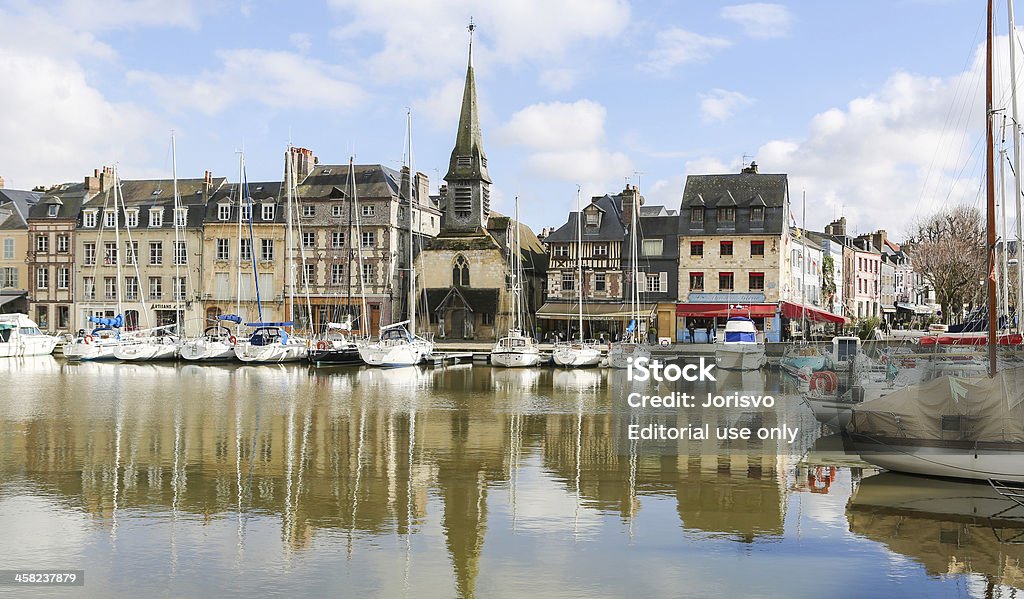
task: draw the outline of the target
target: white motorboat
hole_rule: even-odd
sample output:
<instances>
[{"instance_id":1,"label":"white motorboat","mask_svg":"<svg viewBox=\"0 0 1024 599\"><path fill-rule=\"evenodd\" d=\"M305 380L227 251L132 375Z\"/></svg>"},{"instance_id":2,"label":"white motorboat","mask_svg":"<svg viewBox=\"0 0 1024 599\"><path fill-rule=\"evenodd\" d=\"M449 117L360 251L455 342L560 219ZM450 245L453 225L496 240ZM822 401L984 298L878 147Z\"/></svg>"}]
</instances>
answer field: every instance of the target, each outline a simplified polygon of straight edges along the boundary
<instances>
[{"instance_id":1,"label":"white motorboat","mask_svg":"<svg viewBox=\"0 0 1024 599\"><path fill-rule=\"evenodd\" d=\"M25 314L15 313L11 314L0 314L0 357L16 357L46 355L51 355L57 343L58 337L45 334L40 331L37 324Z\"/></svg>"},{"instance_id":2,"label":"white motorboat","mask_svg":"<svg viewBox=\"0 0 1024 599\"><path fill-rule=\"evenodd\" d=\"M291 336L283 329L292 325L291 321L280 323L247 323L246 325L255 329L251 335L245 340L238 340L234 346L234 356L245 363L278 363L302 360L306 358L308 352L306 340Z\"/></svg>"},{"instance_id":3,"label":"white motorboat","mask_svg":"<svg viewBox=\"0 0 1024 599\"><path fill-rule=\"evenodd\" d=\"M500 338L490 353L490 358L492 365L507 368L535 366L541 362L542 358L539 350L533 338L523 335L519 330L510 330L508 336Z\"/></svg>"},{"instance_id":4,"label":"white motorboat","mask_svg":"<svg viewBox=\"0 0 1024 599\"><path fill-rule=\"evenodd\" d=\"M756 339L756 328L751 318L740 316L729 317L726 324L723 342L715 349L716 367L731 370L756 370L762 368L766 362L765 345Z\"/></svg>"}]
</instances>

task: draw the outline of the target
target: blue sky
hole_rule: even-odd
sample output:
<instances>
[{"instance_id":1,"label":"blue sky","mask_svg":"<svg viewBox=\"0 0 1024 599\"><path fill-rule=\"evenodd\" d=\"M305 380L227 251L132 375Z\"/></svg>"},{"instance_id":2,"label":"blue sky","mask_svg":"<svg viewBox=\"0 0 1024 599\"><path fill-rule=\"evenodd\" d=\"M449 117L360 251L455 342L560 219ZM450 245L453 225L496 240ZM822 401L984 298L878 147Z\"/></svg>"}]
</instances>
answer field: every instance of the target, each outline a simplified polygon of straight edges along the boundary
<instances>
[{"instance_id":1,"label":"blue sky","mask_svg":"<svg viewBox=\"0 0 1024 599\"><path fill-rule=\"evenodd\" d=\"M914 217L951 202L977 202L982 121L979 46L983 41L983 5L965 0L877 0L758 3L705 1L547 0L476 2L465 0L328 0L324 2L66 0L60 3L0 2L0 132L0 173L15 189L79 179L104 164L118 163L125 178L161 177L170 173L169 131L176 130L179 176L201 176L204 169L235 179L238 149L245 148L250 180L279 178L286 143L312 148L324 163L343 163L354 150L357 162L401 165L406 107L413 109L415 166L437 187L453 144L466 63L469 16L477 22L474 55L485 142L498 210L510 213L513 195L520 194L523 219L536 229L561 224L574 203L576 184L588 195L619 192L627 178L639 184L648 201L677 208L687 174L737 172L744 158L757 160L762 172L788 172L795 206L806 189L809 227L818 229L841 212L858 231L886 228L898 235Z\"/></svg>"}]
</instances>

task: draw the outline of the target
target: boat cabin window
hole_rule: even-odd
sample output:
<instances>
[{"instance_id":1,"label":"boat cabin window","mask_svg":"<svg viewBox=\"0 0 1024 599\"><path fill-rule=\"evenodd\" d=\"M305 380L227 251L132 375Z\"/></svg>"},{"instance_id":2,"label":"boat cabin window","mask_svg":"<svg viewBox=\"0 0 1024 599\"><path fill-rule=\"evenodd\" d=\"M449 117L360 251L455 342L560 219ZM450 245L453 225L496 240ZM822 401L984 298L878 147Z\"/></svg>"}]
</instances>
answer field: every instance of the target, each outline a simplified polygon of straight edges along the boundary
<instances>
[{"instance_id":1,"label":"boat cabin window","mask_svg":"<svg viewBox=\"0 0 1024 599\"><path fill-rule=\"evenodd\" d=\"M965 439L969 431L969 420L966 416L958 415L943 415L941 418L941 430L944 438Z\"/></svg>"},{"instance_id":2,"label":"boat cabin window","mask_svg":"<svg viewBox=\"0 0 1024 599\"><path fill-rule=\"evenodd\" d=\"M41 331L35 327L20 327L18 332L22 335L42 335Z\"/></svg>"},{"instance_id":3,"label":"boat cabin window","mask_svg":"<svg viewBox=\"0 0 1024 599\"><path fill-rule=\"evenodd\" d=\"M0 328L0 342L4 343L9 342L12 333L12 329L4 328Z\"/></svg>"},{"instance_id":4,"label":"boat cabin window","mask_svg":"<svg viewBox=\"0 0 1024 599\"><path fill-rule=\"evenodd\" d=\"M407 340L411 338L408 332L403 328L397 328L384 331L381 335L381 339L386 340Z\"/></svg>"}]
</instances>

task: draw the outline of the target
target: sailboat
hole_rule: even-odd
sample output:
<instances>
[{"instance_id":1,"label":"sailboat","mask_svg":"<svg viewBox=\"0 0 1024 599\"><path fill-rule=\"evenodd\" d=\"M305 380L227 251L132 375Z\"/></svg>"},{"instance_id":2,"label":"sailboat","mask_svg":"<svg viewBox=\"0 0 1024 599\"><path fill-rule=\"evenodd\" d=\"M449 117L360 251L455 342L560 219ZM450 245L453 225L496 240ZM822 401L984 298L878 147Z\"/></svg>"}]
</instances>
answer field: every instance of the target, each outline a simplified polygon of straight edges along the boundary
<instances>
[{"instance_id":1,"label":"sailboat","mask_svg":"<svg viewBox=\"0 0 1024 599\"><path fill-rule=\"evenodd\" d=\"M993 109L993 0L987 2L986 84L986 176L988 269L990 273L987 296L988 318L987 336L988 376L963 377L941 376L927 383L915 384L853 408L847 431L848 448L870 464L895 471L953 478L1024 483L1024 368L997 369L997 307L995 277L996 250ZM1009 18L1011 46L1016 43L1010 2Z\"/></svg>"},{"instance_id":2,"label":"sailboat","mask_svg":"<svg viewBox=\"0 0 1024 599\"><path fill-rule=\"evenodd\" d=\"M411 113L407 113L408 165L409 179L407 189L409 224L409 293L408 297L409 315L408 320L381 327L378 341L363 340L357 343L357 349L362 360L370 366L391 367L400 367L416 365L433 353L433 342L425 337L416 335L416 276L414 262L414 236L413 232L414 198L416 194L415 173L413 167Z\"/></svg>"},{"instance_id":3,"label":"sailboat","mask_svg":"<svg viewBox=\"0 0 1024 599\"><path fill-rule=\"evenodd\" d=\"M519 213L517 196L515 202L514 239L513 248L510 254L510 282L511 318L510 327L506 336L500 338L491 351L490 358L492 364L501 367L526 367L538 365L542 359L534 338L525 334L525 300L524 296Z\"/></svg>"},{"instance_id":4,"label":"sailboat","mask_svg":"<svg viewBox=\"0 0 1024 599\"><path fill-rule=\"evenodd\" d=\"M115 252L113 259L116 266L116 313L113 317L92 315L88 319L89 324L95 325L91 332L81 330L75 338L63 346L64 357L71 361L85 361L116 360L115 351L122 342L121 329L124 324L121 287L122 276L121 263ZM121 192L116 167L112 172L114 179L113 192L104 198L104 213L106 213L107 201L111 194L114 199L113 208L116 216L118 209L117 195ZM115 251L120 247L120 235L119 218L114 217ZM98 236L97 247L106 227L106 218L103 218ZM97 266L100 260L95 260ZM85 293L91 293L88 288Z\"/></svg>"},{"instance_id":5,"label":"sailboat","mask_svg":"<svg viewBox=\"0 0 1024 599\"><path fill-rule=\"evenodd\" d=\"M356 247L355 240L359 239L353 228L354 219L359 217L356 210L358 200L354 171L354 161L350 156L348 179L350 194L348 200L348 230L345 234L350 241L347 254L349 258L344 266L346 277L346 300L344 312L337 305L334 312L335 318L326 324L320 334L310 339L309 362L316 364L361 364L362 360L353 333L354 320L352 316L351 271L352 263L351 257L352 247ZM360 316L366 312L365 295L360 293ZM362 272L360 267L358 274Z\"/></svg>"},{"instance_id":6,"label":"sailboat","mask_svg":"<svg viewBox=\"0 0 1024 599\"><path fill-rule=\"evenodd\" d=\"M247 363L277 363L304 360L307 356L307 340L292 335L286 330L293 327L293 321L271 322L264 321L263 317L255 250L252 251L253 275L256 294L258 321L244 324L253 329L246 340L235 341L234 350L235 356L240 360ZM294 315L294 259L292 254L293 242L292 228L293 216L294 165L290 149L285 153L286 161L286 210L287 216L286 245L289 279L289 295L290 313ZM249 215L249 225L250 241L254 236L252 224L253 213L243 166L243 177L240 183L240 188L250 206ZM252 248L256 245L251 240Z\"/></svg>"},{"instance_id":7,"label":"sailboat","mask_svg":"<svg viewBox=\"0 0 1024 599\"><path fill-rule=\"evenodd\" d=\"M646 322L641 319L641 304L640 300L641 284L641 273L639 269L639 253L638 249L640 234L638 223L638 213L640 209L639 191L635 190L633 201L629 234L630 238L630 258L632 287L630 298L630 321L626 328L625 334L621 340L611 344L608 354L608 366L617 369L627 369L631 363L640 358L650 359L651 353L646 336Z\"/></svg>"},{"instance_id":8,"label":"sailboat","mask_svg":"<svg viewBox=\"0 0 1024 599\"><path fill-rule=\"evenodd\" d=\"M583 215L580 205L580 188L577 187L576 209L577 231L577 285L579 301L578 306L578 327L579 339L556 344L552 357L556 365L568 367L586 367L599 365L602 359L602 350L595 340L584 338L583 319L583 304L584 300L582 258L583 243L582 238L582 221Z\"/></svg>"}]
</instances>

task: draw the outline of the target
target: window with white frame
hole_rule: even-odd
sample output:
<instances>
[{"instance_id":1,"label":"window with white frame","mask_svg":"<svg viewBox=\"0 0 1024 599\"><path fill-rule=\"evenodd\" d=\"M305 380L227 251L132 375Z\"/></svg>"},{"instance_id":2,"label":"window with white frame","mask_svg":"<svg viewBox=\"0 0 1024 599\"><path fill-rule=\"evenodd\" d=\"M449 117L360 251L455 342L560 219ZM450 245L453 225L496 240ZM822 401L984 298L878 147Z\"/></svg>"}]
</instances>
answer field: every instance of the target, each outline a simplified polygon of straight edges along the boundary
<instances>
[{"instance_id":1,"label":"window with white frame","mask_svg":"<svg viewBox=\"0 0 1024 599\"><path fill-rule=\"evenodd\" d=\"M274 239L261 239L261 260L265 262L274 260Z\"/></svg>"},{"instance_id":2,"label":"window with white frame","mask_svg":"<svg viewBox=\"0 0 1024 599\"><path fill-rule=\"evenodd\" d=\"M57 238L57 253L67 253L69 248L69 240L68 236L64 235L59 235Z\"/></svg>"},{"instance_id":3,"label":"window with white frame","mask_svg":"<svg viewBox=\"0 0 1024 599\"><path fill-rule=\"evenodd\" d=\"M187 248L186 241L173 241L173 265L185 265L187 262Z\"/></svg>"},{"instance_id":4,"label":"window with white frame","mask_svg":"<svg viewBox=\"0 0 1024 599\"><path fill-rule=\"evenodd\" d=\"M362 280L363 284L373 284L374 280L374 264L362 264Z\"/></svg>"},{"instance_id":5,"label":"window with white frame","mask_svg":"<svg viewBox=\"0 0 1024 599\"><path fill-rule=\"evenodd\" d=\"M117 295L117 277L104 277L104 288L105 292L104 297L108 300L116 299Z\"/></svg>"},{"instance_id":6,"label":"window with white frame","mask_svg":"<svg viewBox=\"0 0 1024 599\"><path fill-rule=\"evenodd\" d=\"M118 262L118 250L116 242L105 242L104 247L104 265L116 265Z\"/></svg>"},{"instance_id":7,"label":"window with white frame","mask_svg":"<svg viewBox=\"0 0 1024 599\"><path fill-rule=\"evenodd\" d=\"M251 220L251 198L248 198L240 207L241 212L240 217L243 222L247 222Z\"/></svg>"},{"instance_id":8,"label":"window with white frame","mask_svg":"<svg viewBox=\"0 0 1024 599\"><path fill-rule=\"evenodd\" d=\"M340 204L332 205L332 217L339 218L343 215L343 206Z\"/></svg>"},{"instance_id":9,"label":"window with white frame","mask_svg":"<svg viewBox=\"0 0 1024 599\"><path fill-rule=\"evenodd\" d=\"M361 207L361 215L365 217L371 217L375 215L375 206L370 204L363 204Z\"/></svg>"},{"instance_id":10,"label":"window with white frame","mask_svg":"<svg viewBox=\"0 0 1024 599\"><path fill-rule=\"evenodd\" d=\"M315 247L315 233L313 232L304 231L302 234L302 247L305 249L311 249Z\"/></svg>"},{"instance_id":11,"label":"window with white frame","mask_svg":"<svg viewBox=\"0 0 1024 599\"><path fill-rule=\"evenodd\" d=\"M36 251L39 253L47 253L49 245L49 239L48 235L38 235L36 238Z\"/></svg>"},{"instance_id":12,"label":"window with white frame","mask_svg":"<svg viewBox=\"0 0 1024 599\"><path fill-rule=\"evenodd\" d=\"M137 300L139 293L139 280L134 276L129 276L125 278L125 299L131 301Z\"/></svg>"},{"instance_id":13,"label":"window with white frame","mask_svg":"<svg viewBox=\"0 0 1024 599\"><path fill-rule=\"evenodd\" d=\"M83 245L83 253L84 265L90 266L96 264L96 243L92 242L85 242Z\"/></svg>"},{"instance_id":14,"label":"window with white frame","mask_svg":"<svg viewBox=\"0 0 1024 599\"><path fill-rule=\"evenodd\" d=\"M304 286L313 285L315 284L315 272L316 264L303 264L303 275L302 282Z\"/></svg>"},{"instance_id":15,"label":"window with white frame","mask_svg":"<svg viewBox=\"0 0 1024 599\"><path fill-rule=\"evenodd\" d=\"M229 238L216 238L216 245L215 260L229 260Z\"/></svg>"},{"instance_id":16,"label":"window with white frame","mask_svg":"<svg viewBox=\"0 0 1024 599\"><path fill-rule=\"evenodd\" d=\"M667 273L646 273L646 282L645 291L648 292L658 293L667 291L663 284L666 283Z\"/></svg>"},{"instance_id":17,"label":"window with white frame","mask_svg":"<svg viewBox=\"0 0 1024 599\"><path fill-rule=\"evenodd\" d=\"M149 277L149 299L160 299L163 297L162 286L162 277Z\"/></svg>"},{"instance_id":18,"label":"window with white frame","mask_svg":"<svg viewBox=\"0 0 1024 599\"><path fill-rule=\"evenodd\" d=\"M104 228L115 228L117 225L117 213L115 209L106 209L104 212Z\"/></svg>"},{"instance_id":19,"label":"window with white frame","mask_svg":"<svg viewBox=\"0 0 1024 599\"><path fill-rule=\"evenodd\" d=\"M231 213L231 208L230 204L226 203L218 203L217 208L217 219L220 221L229 221Z\"/></svg>"},{"instance_id":20,"label":"window with white frame","mask_svg":"<svg viewBox=\"0 0 1024 599\"><path fill-rule=\"evenodd\" d=\"M240 241L239 251L240 257L240 262L251 262L253 257L252 250L252 243L251 239L245 238L241 238Z\"/></svg>"},{"instance_id":21,"label":"window with white frame","mask_svg":"<svg viewBox=\"0 0 1024 599\"><path fill-rule=\"evenodd\" d=\"M91 276L87 276L83 278L84 288L84 298L87 300L94 300L96 296L95 277Z\"/></svg>"},{"instance_id":22,"label":"window with white frame","mask_svg":"<svg viewBox=\"0 0 1024 599\"><path fill-rule=\"evenodd\" d=\"M561 287L563 291L570 291L574 290L575 286L575 273L565 271L567 272L562 272L561 279Z\"/></svg>"},{"instance_id":23,"label":"window with white frame","mask_svg":"<svg viewBox=\"0 0 1024 599\"><path fill-rule=\"evenodd\" d=\"M332 240L331 247L335 249L345 248L345 233L336 231L332 233Z\"/></svg>"},{"instance_id":24,"label":"window with white frame","mask_svg":"<svg viewBox=\"0 0 1024 599\"><path fill-rule=\"evenodd\" d=\"M48 207L48 217L54 218L58 216L59 210L59 204L53 204Z\"/></svg>"},{"instance_id":25,"label":"window with white frame","mask_svg":"<svg viewBox=\"0 0 1024 599\"><path fill-rule=\"evenodd\" d=\"M332 264L331 271L331 285L339 285L343 284L344 272L344 264L336 263Z\"/></svg>"},{"instance_id":26,"label":"window with white frame","mask_svg":"<svg viewBox=\"0 0 1024 599\"><path fill-rule=\"evenodd\" d=\"M15 240L12 238L5 238L3 244L3 258L9 260L15 258Z\"/></svg>"},{"instance_id":27,"label":"window with white frame","mask_svg":"<svg viewBox=\"0 0 1024 599\"><path fill-rule=\"evenodd\" d=\"M57 288L61 290L65 290L69 288L70 280L70 269L67 267L58 267L57 272Z\"/></svg>"},{"instance_id":28,"label":"window with white frame","mask_svg":"<svg viewBox=\"0 0 1024 599\"><path fill-rule=\"evenodd\" d=\"M137 264L138 247L138 241L131 241L129 242L125 242L126 258L125 264L128 265L133 266Z\"/></svg>"},{"instance_id":29,"label":"window with white frame","mask_svg":"<svg viewBox=\"0 0 1024 599\"><path fill-rule=\"evenodd\" d=\"M17 268L11 267L0 268L0 288L18 288L18 272Z\"/></svg>"},{"instance_id":30,"label":"window with white frame","mask_svg":"<svg viewBox=\"0 0 1024 599\"><path fill-rule=\"evenodd\" d=\"M149 227L154 228L162 227L163 223L163 208L153 208L149 210Z\"/></svg>"},{"instance_id":31,"label":"window with white frame","mask_svg":"<svg viewBox=\"0 0 1024 599\"><path fill-rule=\"evenodd\" d=\"M138 209L132 209L130 210L126 210L125 215L125 226L130 229L138 227L139 217L139 213Z\"/></svg>"},{"instance_id":32,"label":"window with white frame","mask_svg":"<svg viewBox=\"0 0 1024 599\"><path fill-rule=\"evenodd\" d=\"M161 241L153 241L149 243L149 256L150 254L149 263L151 265L162 265L163 251L163 245Z\"/></svg>"},{"instance_id":33,"label":"window with white frame","mask_svg":"<svg viewBox=\"0 0 1024 599\"><path fill-rule=\"evenodd\" d=\"M365 248L372 248L376 246L376 241L375 232L371 231L363 231L362 234L362 241L361 246Z\"/></svg>"},{"instance_id":34,"label":"window with white frame","mask_svg":"<svg viewBox=\"0 0 1024 599\"><path fill-rule=\"evenodd\" d=\"M303 204L301 211L301 216L304 218L311 218L315 216L315 206L311 204Z\"/></svg>"},{"instance_id":35,"label":"window with white frame","mask_svg":"<svg viewBox=\"0 0 1024 599\"><path fill-rule=\"evenodd\" d=\"M643 241L642 248L642 256L661 256L663 252L663 239L648 239Z\"/></svg>"},{"instance_id":36,"label":"window with white frame","mask_svg":"<svg viewBox=\"0 0 1024 599\"><path fill-rule=\"evenodd\" d=\"M83 228L95 228L97 224L97 210L87 210L83 212Z\"/></svg>"},{"instance_id":37,"label":"window with white frame","mask_svg":"<svg viewBox=\"0 0 1024 599\"><path fill-rule=\"evenodd\" d=\"M274 220L275 206L274 204L264 203L262 206L262 220L266 221L270 221Z\"/></svg>"},{"instance_id":38,"label":"window with white frame","mask_svg":"<svg viewBox=\"0 0 1024 599\"><path fill-rule=\"evenodd\" d=\"M186 299L186 277L172 277L173 293L173 300L182 300Z\"/></svg>"},{"instance_id":39,"label":"window with white frame","mask_svg":"<svg viewBox=\"0 0 1024 599\"><path fill-rule=\"evenodd\" d=\"M554 257L562 258L570 256L570 249L568 244L557 244L552 247L552 252Z\"/></svg>"},{"instance_id":40,"label":"window with white frame","mask_svg":"<svg viewBox=\"0 0 1024 599\"><path fill-rule=\"evenodd\" d=\"M593 255L596 257L607 257L609 252L609 247L607 243L595 243L593 247Z\"/></svg>"},{"instance_id":41,"label":"window with white frame","mask_svg":"<svg viewBox=\"0 0 1024 599\"><path fill-rule=\"evenodd\" d=\"M174 226L178 228L184 228L187 223L187 208L176 208L174 212Z\"/></svg>"}]
</instances>

